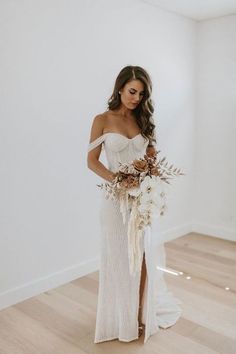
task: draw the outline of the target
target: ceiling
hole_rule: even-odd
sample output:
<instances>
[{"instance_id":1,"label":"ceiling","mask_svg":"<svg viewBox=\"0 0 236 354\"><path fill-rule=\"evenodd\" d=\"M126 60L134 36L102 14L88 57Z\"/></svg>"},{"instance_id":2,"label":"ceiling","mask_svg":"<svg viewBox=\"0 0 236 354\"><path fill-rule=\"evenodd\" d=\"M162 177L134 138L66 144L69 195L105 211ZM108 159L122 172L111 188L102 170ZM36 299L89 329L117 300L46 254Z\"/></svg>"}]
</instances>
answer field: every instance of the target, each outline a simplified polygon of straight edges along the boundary
<instances>
[{"instance_id":1,"label":"ceiling","mask_svg":"<svg viewBox=\"0 0 236 354\"><path fill-rule=\"evenodd\" d=\"M236 0L141 0L146 3L178 14L192 19L198 21L206 20L214 18L223 16L236 14Z\"/></svg>"}]
</instances>

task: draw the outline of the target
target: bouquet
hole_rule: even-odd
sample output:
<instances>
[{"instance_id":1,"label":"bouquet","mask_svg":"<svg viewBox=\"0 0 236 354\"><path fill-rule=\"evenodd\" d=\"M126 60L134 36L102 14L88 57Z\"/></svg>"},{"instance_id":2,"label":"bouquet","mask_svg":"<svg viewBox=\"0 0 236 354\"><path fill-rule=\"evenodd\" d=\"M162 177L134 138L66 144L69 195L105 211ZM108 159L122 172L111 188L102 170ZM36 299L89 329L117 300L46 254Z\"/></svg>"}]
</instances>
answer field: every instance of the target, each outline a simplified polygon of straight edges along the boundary
<instances>
[{"instance_id":1,"label":"bouquet","mask_svg":"<svg viewBox=\"0 0 236 354\"><path fill-rule=\"evenodd\" d=\"M130 273L133 275L140 265L141 256L139 246L139 241L142 234L146 227L151 226L153 218L157 218L164 215L167 209L166 200L166 185L170 184L169 179L177 176L184 175L178 168L173 168L173 164L169 166L166 157L159 159L158 156L161 150L157 151L152 147L146 155L142 158L136 159L129 163L120 163L119 169L114 180L110 183L105 183L97 186L105 190L105 198L119 201L119 205L122 215L123 223L125 223L128 214L128 238L130 266Z\"/></svg>"}]
</instances>

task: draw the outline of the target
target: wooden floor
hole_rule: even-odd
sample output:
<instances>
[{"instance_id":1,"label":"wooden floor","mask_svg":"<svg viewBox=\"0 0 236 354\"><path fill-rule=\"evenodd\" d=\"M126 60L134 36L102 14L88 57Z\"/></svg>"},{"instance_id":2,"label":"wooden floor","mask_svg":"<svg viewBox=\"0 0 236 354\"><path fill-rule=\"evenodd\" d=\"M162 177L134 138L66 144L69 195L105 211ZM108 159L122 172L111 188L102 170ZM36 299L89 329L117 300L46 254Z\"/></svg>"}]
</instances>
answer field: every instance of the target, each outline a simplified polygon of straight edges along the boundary
<instances>
[{"instance_id":1,"label":"wooden floor","mask_svg":"<svg viewBox=\"0 0 236 354\"><path fill-rule=\"evenodd\" d=\"M167 269L182 271L183 275L176 276L165 272L165 276L169 290L183 302L183 315L175 325L167 329L162 329L156 334L150 337L147 343L143 344L143 336L137 340L127 343L116 340L94 344L94 338L98 285L98 271L89 275L0 311L0 354L80 354L84 353L127 354L132 353L141 354L236 354L236 243L202 235L192 233L165 244L167 259Z\"/></svg>"}]
</instances>

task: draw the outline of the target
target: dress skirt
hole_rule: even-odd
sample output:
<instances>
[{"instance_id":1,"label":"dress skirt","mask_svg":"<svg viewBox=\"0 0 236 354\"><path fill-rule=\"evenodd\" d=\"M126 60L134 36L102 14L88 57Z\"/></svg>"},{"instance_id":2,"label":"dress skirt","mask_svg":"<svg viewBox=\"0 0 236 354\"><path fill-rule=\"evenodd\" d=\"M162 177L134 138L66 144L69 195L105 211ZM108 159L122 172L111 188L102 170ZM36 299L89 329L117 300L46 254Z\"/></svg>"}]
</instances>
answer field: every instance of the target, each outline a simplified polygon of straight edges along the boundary
<instances>
[{"instance_id":1,"label":"dress skirt","mask_svg":"<svg viewBox=\"0 0 236 354\"><path fill-rule=\"evenodd\" d=\"M127 221L124 225L118 201L106 199L103 193L101 201L100 215L100 254L99 285L96 322L95 335L94 343L97 343L114 339L127 342L138 339L138 329L139 293L141 277L141 262L138 270L134 275L130 275L129 267L127 227ZM155 223L144 232L140 241L140 248L143 260L143 254L145 251L145 257L147 273L142 302L143 309L142 314L142 323L145 324L145 333L144 342L161 328L166 328L171 326L177 321L180 316L182 311L178 304L182 303L172 295L168 290L165 283L163 271L165 267L165 249L160 237L160 232L157 218Z\"/></svg>"}]
</instances>

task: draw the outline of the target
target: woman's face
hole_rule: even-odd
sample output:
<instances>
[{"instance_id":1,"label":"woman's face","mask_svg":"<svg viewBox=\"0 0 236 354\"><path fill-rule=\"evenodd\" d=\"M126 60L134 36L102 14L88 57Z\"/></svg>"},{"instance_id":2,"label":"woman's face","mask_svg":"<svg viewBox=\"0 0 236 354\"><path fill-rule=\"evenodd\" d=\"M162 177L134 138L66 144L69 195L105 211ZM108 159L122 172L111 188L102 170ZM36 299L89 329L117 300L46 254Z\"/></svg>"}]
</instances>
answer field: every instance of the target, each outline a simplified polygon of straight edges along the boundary
<instances>
[{"instance_id":1,"label":"woman's face","mask_svg":"<svg viewBox=\"0 0 236 354\"><path fill-rule=\"evenodd\" d=\"M122 104L127 108L132 110L135 109L142 99L144 94L144 85L141 81L137 79L133 79L133 80L126 83L122 89L120 89L121 94L120 95Z\"/></svg>"}]
</instances>

